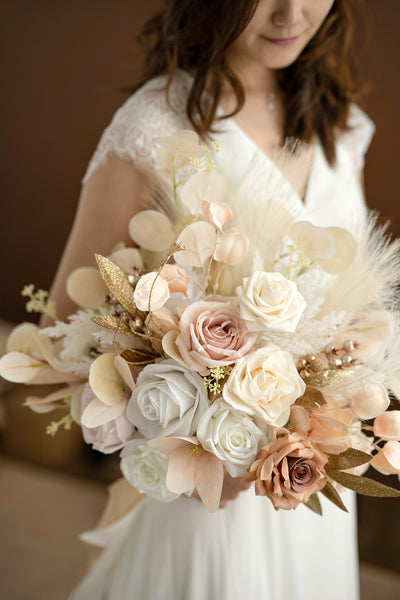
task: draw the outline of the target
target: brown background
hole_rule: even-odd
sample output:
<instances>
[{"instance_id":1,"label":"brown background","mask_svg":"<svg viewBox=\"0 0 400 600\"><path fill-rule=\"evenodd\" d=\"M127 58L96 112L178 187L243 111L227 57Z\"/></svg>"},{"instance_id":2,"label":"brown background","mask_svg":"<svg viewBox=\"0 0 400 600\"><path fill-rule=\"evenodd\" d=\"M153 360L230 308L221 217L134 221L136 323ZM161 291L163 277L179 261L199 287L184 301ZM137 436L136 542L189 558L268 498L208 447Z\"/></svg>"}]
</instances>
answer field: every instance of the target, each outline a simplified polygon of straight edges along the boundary
<instances>
[{"instance_id":1,"label":"brown background","mask_svg":"<svg viewBox=\"0 0 400 600\"><path fill-rule=\"evenodd\" d=\"M114 0L11 0L2 4L1 19L1 78L3 92L0 97L2 124L0 185L1 189L0 230L1 282L0 317L16 322L25 318L23 299L18 295L24 284L32 282L45 289L49 287L73 219L80 188L80 180L99 137L115 110L128 97L117 89L134 84L141 58L134 39L140 25L161 2L154 0L145 2ZM366 164L366 183L368 203L392 220L392 232L400 234L400 216L398 182L398 156L400 88L398 74L400 70L398 31L400 24L400 0L364 0L364 10L369 12L371 28L368 49L362 58L362 70L374 86L366 98L365 107L377 124L377 132ZM399 567L399 543L396 539L396 514L399 506L396 501L362 500L360 504L361 558L395 569Z\"/></svg>"}]
</instances>

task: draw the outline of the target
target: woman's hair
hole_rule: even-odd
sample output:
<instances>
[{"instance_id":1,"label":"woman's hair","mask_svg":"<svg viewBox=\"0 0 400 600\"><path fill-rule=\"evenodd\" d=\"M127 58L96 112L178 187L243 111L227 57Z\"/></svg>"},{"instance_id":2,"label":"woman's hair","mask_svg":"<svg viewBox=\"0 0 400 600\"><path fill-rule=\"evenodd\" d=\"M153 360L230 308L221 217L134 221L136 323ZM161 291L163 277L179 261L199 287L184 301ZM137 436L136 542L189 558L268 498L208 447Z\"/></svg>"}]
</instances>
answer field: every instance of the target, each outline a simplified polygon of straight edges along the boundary
<instances>
[{"instance_id":1,"label":"woman's hair","mask_svg":"<svg viewBox=\"0 0 400 600\"><path fill-rule=\"evenodd\" d=\"M239 79L229 67L226 52L245 29L258 6L260 0L164 0L165 7L144 26L139 35L139 43L149 40L152 44L146 58L143 77L138 87L150 79L161 74L168 74L167 91L177 68L190 72L193 77L193 84L187 101L187 115L197 133L204 139L214 131L213 127L223 88L223 82L228 82L236 97L236 108L222 118L232 117L242 108L245 98L245 92ZM296 138L308 144L315 133L318 135L329 163L334 164L335 157L334 128L345 130L350 103L354 100L356 91L353 74L351 50L354 29L351 8L354 0L336 0L320 29L293 64L277 72L278 84L284 99L285 109L284 138ZM204 102L204 91L207 84L209 102Z\"/></svg>"}]
</instances>

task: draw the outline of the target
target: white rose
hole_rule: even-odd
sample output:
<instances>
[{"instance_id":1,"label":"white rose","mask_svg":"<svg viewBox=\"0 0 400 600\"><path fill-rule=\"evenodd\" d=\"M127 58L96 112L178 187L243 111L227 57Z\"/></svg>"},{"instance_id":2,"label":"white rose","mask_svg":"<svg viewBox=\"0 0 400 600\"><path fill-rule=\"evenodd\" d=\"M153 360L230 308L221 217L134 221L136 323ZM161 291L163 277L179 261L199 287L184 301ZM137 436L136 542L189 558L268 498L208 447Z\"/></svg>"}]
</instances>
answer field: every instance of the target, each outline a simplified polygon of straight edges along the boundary
<instances>
[{"instance_id":1,"label":"white rose","mask_svg":"<svg viewBox=\"0 0 400 600\"><path fill-rule=\"evenodd\" d=\"M241 410L253 417L260 419L276 427L282 426L287 422L290 412L290 407L296 399L304 394L306 385L298 373L290 352L280 350L275 347L267 346L245 356L237 361L223 389L223 397L233 408Z\"/></svg>"},{"instance_id":2,"label":"white rose","mask_svg":"<svg viewBox=\"0 0 400 600\"><path fill-rule=\"evenodd\" d=\"M221 398L218 398L203 415L198 425L197 436L203 447L223 461L225 468L232 477L239 477L246 474L246 469L251 466L260 447L267 443L267 438L257 426L252 419L239 410L234 409Z\"/></svg>"},{"instance_id":3,"label":"white rose","mask_svg":"<svg viewBox=\"0 0 400 600\"><path fill-rule=\"evenodd\" d=\"M121 458L120 468L127 481L140 492L162 502L169 502L179 497L179 494L175 494L169 491L166 485L166 476L169 458L167 453L149 447L144 439L131 441L120 454Z\"/></svg>"},{"instance_id":4,"label":"white rose","mask_svg":"<svg viewBox=\"0 0 400 600\"><path fill-rule=\"evenodd\" d=\"M173 360L169 359L158 363L147 365L139 374L136 388L133 392L127 407L127 417L131 423L135 425L144 437L151 439L162 436L187 436L195 433L200 416L208 407L208 397L201 376Z\"/></svg>"},{"instance_id":5,"label":"white rose","mask_svg":"<svg viewBox=\"0 0 400 600\"><path fill-rule=\"evenodd\" d=\"M261 331L265 328L278 331L294 332L301 316L306 306L303 296L298 292L296 283L287 279L280 272L271 272L255 271L251 276L243 280L243 285L239 286L236 290L240 305L240 315L246 322L249 329L255 331Z\"/></svg>"}]
</instances>

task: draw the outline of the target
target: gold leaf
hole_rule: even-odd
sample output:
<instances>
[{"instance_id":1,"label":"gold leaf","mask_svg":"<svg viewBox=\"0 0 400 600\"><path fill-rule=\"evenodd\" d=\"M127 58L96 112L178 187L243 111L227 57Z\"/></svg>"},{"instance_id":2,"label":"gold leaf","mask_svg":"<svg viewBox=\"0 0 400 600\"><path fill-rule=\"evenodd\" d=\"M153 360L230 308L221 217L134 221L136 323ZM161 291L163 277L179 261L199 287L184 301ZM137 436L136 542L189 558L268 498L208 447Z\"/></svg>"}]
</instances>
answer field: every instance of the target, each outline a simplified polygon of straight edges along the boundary
<instances>
[{"instance_id":1,"label":"gold leaf","mask_svg":"<svg viewBox=\"0 0 400 600\"><path fill-rule=\"evenodd\" d=\"M322 507L319 499L317 494L312 494L309 499L307 503L304 503L306 507L313 511L314 512L322 516Z\"/></svg>"},{"instance_id":2,"label":"gold leaf","mask_svg":"<svg viewBox=\"0 0 400 600\"><path fill-rule=\"evenodd\" d=\"M133 290L126 276L121 268L110 260L103 256L95 253L95 256L101 275L109 290L125 310L132 314L136 312L136 306L133 299Z\"/></svg>"},{"instance_id":3,"label":"gold leaf","mask_svg":"<svg viewBox=\"0 0 400 600\"><path fill-rule=\"evenodd\" d=\"M372 459L372 456L357 449L350 448L345 451L337 455L330 455L326 468L337 470L344 470L354 468L359 466L368 462Z\"/></svg>"},{"instance_id":4,"label":"gold leaf","mask_svg":"<svg viewBox=\"0 0 400 600\"><path fill-rule=\"evenodd\" d=\"M112 331L125 336L133 337L137 337L136 334L132 333L128 326L127 322L123 321L120 317L113 315L100 315L91 317L91 320L97 324Z\"/></svg>"},{"instance_id":5,"label":"gold leaf","mask_svg":"<svg viewBox=\"0 0 400 600\"><path fill-rule=\"evenodd\" d=\"M122 358L130 364L137 366L144 366L150 364L154 362L158 356L150 352L145 351L136 349L127 349L120 354Z\"/></svg>"},{"instance_id":6,"label":"gold leaf","mask_svg":"<svg viewBox=\"0 0 400 600\"><path fill-rule=\"evenodd\" d=\"M376 481L362 476L358 476L344 472L330 469L326 469L328 476L332 479L345 487L354 491L362 495L374 497L400 497L400 490L387 486Z\"/></svg>"},{"instance_id":7,"label":"gold leaf","mask_svg":"<svg viewBox=\"0 0 400 600\"><path fill-rule=\"evenodd\" d=\"M325 486L321 491L322 494L337 506L337 507L346 512L348 512L348 511L336 489L335 489L331 483L327 482Z\"/></svg>"},{"instance_id":8,"label":"gold leaf","mask_svg":"<svg viewBox=\"0 0 400 600\"><path fill-rule=\"evenodd\" d=\"M316 389L306 389L305 394L296 400L295 404L303 407L307 409L313 409L326 403L325 399L320 391Z\"/></svg>"},{"instance_id":9,"label":"gold leaf","mask_svg":"<svg viewBox=\"0 0 400 600\"><path fill-rule=\"evenodd\" d=\"M355 369L351 368L345 369L328 369L318 372L314 373L310 373L310 376L307 380L307 385L311 385L317 387L324 387L329 385L336 384L345 383L349 379L353 377L355 373Z\"/></svg>"}]
</instances>

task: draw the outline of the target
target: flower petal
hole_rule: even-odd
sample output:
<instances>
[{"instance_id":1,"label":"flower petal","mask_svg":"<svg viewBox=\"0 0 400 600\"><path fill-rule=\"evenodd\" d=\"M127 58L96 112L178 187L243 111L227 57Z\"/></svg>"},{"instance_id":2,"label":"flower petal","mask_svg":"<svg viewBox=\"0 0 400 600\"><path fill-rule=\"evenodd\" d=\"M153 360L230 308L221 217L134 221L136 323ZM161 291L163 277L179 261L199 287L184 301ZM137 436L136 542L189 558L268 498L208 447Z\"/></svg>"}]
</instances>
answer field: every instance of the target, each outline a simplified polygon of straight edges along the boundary
<instances>
[{"instance_id":1,"label":"flower petal","mask_svg":"<svg viewBox=\"0 0 400 600\"><path fill-rule=\"evenodd\" d=\"M214 254L214 259L217 261L232 265L235 265L241 262L247 255L249 247L249 238L240 232L228 232L230 233L225 233L219 236Z\"/></svg>"},{"instance_id":2,"label":"flower petal","mask_svg":"<svg viewBox=\"0 0 400 600\"><path fill-rule=\"evenodd\" d=\"M225 203L216 202L202 201L201 204L202 211L209 223L213 225L217 230L221 231L223 226L226 222L232 218L233 214L231 209L229 205Z\"/></svg>"},{"instance_id":3,"label":"flower petal","mask_svg":"<svg viewBox=\"0 0 400 600\"><path fill-rule=\"evenodd\" d=\"M143 268L143 263L142 258L140 252L137 248L121 248L121 249L114 251L108 258L113 262L119 266L125 273L130 273L135 268L139 269Z\"/></svg>"},{"instance_id":4,"label":"flower petal","mask_svg":"<svg viewBox=\"0 0 400 600\"><path fill-rule=\"evenodd\" d=\"M219 459L210 453L204 452L198 460L194 476L194 483L201 499L204 505L209 512L214 512L218 509L221 497L224 477L224 471L222 463Z\"/></svg>"},{"instance_id":5,"label":"flower petal","mask_svg":"<svg viewBox=\"0 0 400 600\"><path fill-rule=\"evenodd\" d=\"M125 383L130 389L132 392L136 388L136 384L133 377L130 367L126 360L124 360L120 355L116 355L114 359L114 365L116 369Z\"/></svg>"},{"instance_id":6,"label":"flower petal","mask_svg":"<svg viewBox=\"0 0 400 600\"><path fill-rule=\"evenodd\" d=\"M97 358L91 365L89 373L89 383L93 392L102 403L108 406L113 406L118 405L121 401L123 390L123 379L114 365L115 353L105 353Z\"/></svg>"},{"instance_id":7,"label":"flower petal","mask_svg":"<svg viewBox=\"0 0 400 600\"><path fill-rule=\"evenodd\" d=\"M202 201L217 202L224 198L226 185L223 176L214 171L200 171L188 179L181 189L180 196L182 204L187 207L190 212L195 215L199 213Z\"/></svg>"},{"instance_id":8,"label":"flower petal","mask_svg":"<svg viewBox=\"0 0 400 600\"><path fill-rule=\"evenodd\" d=\"M97 427L118 418L122 414L125 409L127 404L127 400L123 398L117 403L112 406L106 405L97 398L94 398L85 409L81 417L81 424L88 428L92 428Z\"/></svg>"},{"instance_id":9,"label":"flower petal","mask_svg":"<svg viewBox=\"0 0 400 600\"><path fill-rule=\"evenodd\" d=\"M324 260L318 258L318 262L325 271L332 274L340 272L350 266L356 256L358 245L355 239L348 230L337 227L328 227L327 230L334 240L335 244L335 252L332 258Z\"/></svg>"},{"instance_id":10,"label":"flower petal","mask_svg":"<svg viewBox=\"0 0 400 600\"><path fill-rule=\"evenodd\" d=\"M166 250L174 240L174 234L169 219L163 214L154 210L146 210L138 213L129 221L129 234L133 241L141 247L153 251L157 252Z\"/></svg>"},{"instance_id":11,"label":"flower petal","mask_svg":"<svg viewBox=\"0 0 400 600\"><path fill-rule=\"evenodd\" d=\"M201 267L207 259L211 257L215 250L216 236L216 231L209 223L203 222L197 222L189 225L182 231L177 241L183 245L184 249L175 253L174 258L177 263L182 266L188 266Z\"/></svg>"},{"instance_id":12,"label":"flower petal","mask_svg":"<svg viewBox=\"0 0 400 600\"><path fill-rule=\"evenodd\" d=\"M107 287L102 278L97 268L88 266L86 267L81 267L73 271L68 277L66 283L66 291L69 298L79 306L83 308L95 308L104 305L108 291Z\"/></svg>"},{"instance_id":13,"label":"flower petal","mask_svg":"<svg viewBox=\"0 0 400 600\"><path fill-rule=\"evenodd\" d=\"M179 331L173 330L168 332L163 336L162 341L162 347L164 351L167 355L175 360L183 366L187 366L183 359L179 350L176 344L176 340L179 334Z\"/></svg>"},{"instance_id":14,"label":"flower petal","mask_svg":"<svg viewBox=\"0 0 400 600\"><path fill-rule=\"evenodd\" d=\"M174 493L183 493L188 491L194 487L194 475L197 465L198 459L192 451L193 446L186 443L185 446L182 446L171 451L169 461L166 480L166 484L169 490Z\"/></svg>"},{"instance_id":15,"label":"flower petal","mask_svg":"<svg viewBox=\"0 0 400 600\"><path fill-rule=\"evenodd\" d=\"M49 352L52 348L52 341L46 336L40 334L40 328L36 325L32 323L21 323L12 330L7 338L6 347L7 352L21 352L41 359L44 358L41 348L41 346L38 342L36 336L40 336L41 344L45 346Z\"/></svg>"}]
</instances>

